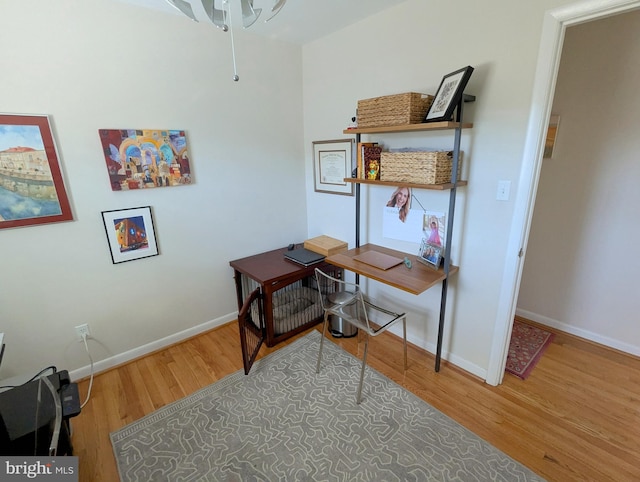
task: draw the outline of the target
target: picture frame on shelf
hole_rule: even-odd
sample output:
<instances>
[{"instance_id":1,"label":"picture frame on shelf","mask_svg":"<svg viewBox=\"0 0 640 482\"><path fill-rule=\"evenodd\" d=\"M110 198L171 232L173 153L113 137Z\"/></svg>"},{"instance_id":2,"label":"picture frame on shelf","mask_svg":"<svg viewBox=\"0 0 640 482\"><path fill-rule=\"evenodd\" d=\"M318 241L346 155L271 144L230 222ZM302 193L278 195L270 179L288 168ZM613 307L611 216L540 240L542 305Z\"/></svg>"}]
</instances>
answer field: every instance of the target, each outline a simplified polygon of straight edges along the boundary
<instances>
[{"instance_id":1,"label":"picture frame on shelf","mask_svg":"<svg viewBox=\"0 0 640 482\"><path fill-rule=\"evenodd\" d=\"M450 73L444 76L436 93L434 100L425 116L424 122L450 121L454 111L462 96L465 88L474 70L472 66L468 66Z\"/></svg>"},{"instance_id":2,"label":"picture frame on shelf","mask_svg":"<svg viewBox=\"0 0 640 482\"><path fill-rule=\"evenodd\" d=\"M352 139L341 139L337 140L316 141L312 142L313 150L314 174L314 188L316 192L353 196L354 192L353 183L347 182L343 179L351 177L354 167L353 163L355 146L355 141Z\"/></svg>"},{"instance_id":3,"label":"picture frame on shelf","mask_svg":"<svg viewBox=\"0 0 640 482\"><path fill-rule=\"evenodd\" d=\"M432 268L437 270L440 266L443 258L443 247L439 245L428 243L426 238L423 238L420 247L418 256L417 260Z\"/></svg>"},{"instance_id":4,"label":"picture frame on shelf","mask_svg":"<svg viewBox=\"0 0 640 482\"><path fill-rule=\"evenodd\" d=\"M159 255L152 213L150 206L106 211L102 212L103 221L113 264L120 263Z\"/></svg>"},{"instance_id":5,"label":"picture frame on shelf","mask_svg":"<svg viewBox=\"0 0 640 482\"><path fill-rule=\"evenodd\" d=\"M0 114L0 187L5 193L0 200L0 229L38 225L73 220L73 216L65 187L59 158L51 127L49 116L33 114Z\"/></svg>"}]
</instances>

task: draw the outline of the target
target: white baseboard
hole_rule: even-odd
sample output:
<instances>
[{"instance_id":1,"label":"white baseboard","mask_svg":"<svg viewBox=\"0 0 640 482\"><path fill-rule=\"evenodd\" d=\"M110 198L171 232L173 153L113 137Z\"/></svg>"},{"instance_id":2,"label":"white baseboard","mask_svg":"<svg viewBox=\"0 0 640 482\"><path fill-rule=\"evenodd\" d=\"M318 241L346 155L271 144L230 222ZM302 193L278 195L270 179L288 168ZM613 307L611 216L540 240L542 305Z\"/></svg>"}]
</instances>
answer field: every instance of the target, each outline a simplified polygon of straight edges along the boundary
<instances>
[{"instance_id":1,"label":"white baseboard","mask_svg":"<svg viewBox=\"0 0 640 482\"><path fill-rule=\"evenodd\" d=\"M591 332L576 327L532 312L520 309L516 309L516 315L517 315L543 325L551 327L572 335L624 352L636 356L640 356L640 347L632 345Z\"/></svg>"},{"instance_id":2,"label":"white baseboard","mask_svg":"<svg viewBox=\"0 0 640 482\"><path fill-rule=\"evenodd\" d=\"M237 313L232 313L190 328L117 355L95 362L93 370L95 374L102 372L132 360L169 346L227 323L237 319ZM92 368L88 365L69 372L71 380L79 380L90 376ZM89 349L91 349L91 344L89 339Z\"/></svg>"},{"instance_id":3,"label":"white baseboard","mask_svg":"<svg viewBox=\"0 0 640 482\"><path fill-rule=\"evenodd\" d=\"M487 377L487 370L480 367L460 357L453 355L444 349L441 354L441 359L447 361L469 373L478 377L485 381ZM407 341L435 355L437 350L436 344L426 342L408 334L407 337ZM402 334L393 333L401 338L402 338Z\"/></svg>"},{"instance_id":4,"label":"white baseboard","mask_svg":"<svg viewBox=\"0 0 640 482\"><path fill-rule=\"evenodd\" d=\"M232 313L213 320L130 350L94 363L94 374L100 373L158 350L169 346L237 319L237 313ZM442 358L475 376L486 379L486 370L459 357L453 356L443 349ZM71 380L77 380L89 377L91 373L91 367L88 365L69 372ZM419 340L408 335L408 341L434 354L436 350L436 345L431 343L424 344L423 340ZM90 338L88 347L91 349Z\"/></svg>"}]
</instances>

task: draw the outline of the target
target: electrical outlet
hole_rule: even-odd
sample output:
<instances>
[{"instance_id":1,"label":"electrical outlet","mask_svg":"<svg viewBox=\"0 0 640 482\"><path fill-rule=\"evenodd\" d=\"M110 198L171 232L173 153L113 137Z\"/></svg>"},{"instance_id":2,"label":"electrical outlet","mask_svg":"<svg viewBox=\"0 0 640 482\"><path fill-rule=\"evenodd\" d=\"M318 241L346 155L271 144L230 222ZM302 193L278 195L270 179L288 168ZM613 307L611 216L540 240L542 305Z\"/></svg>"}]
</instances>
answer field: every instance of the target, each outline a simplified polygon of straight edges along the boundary
<instances>
[{"instance_id":1,"label":"electrical outlet","mask_svg":"<svg viewBox=\"0 0 640 482\"><path fill-rule=\"evenodd\" d=\"M79 343L83 341L83 336L86 336L86 338L90 338L90 332L88 324L83 324L75 327L76 332L78 339Z\"/></svg>"}]
</instances>

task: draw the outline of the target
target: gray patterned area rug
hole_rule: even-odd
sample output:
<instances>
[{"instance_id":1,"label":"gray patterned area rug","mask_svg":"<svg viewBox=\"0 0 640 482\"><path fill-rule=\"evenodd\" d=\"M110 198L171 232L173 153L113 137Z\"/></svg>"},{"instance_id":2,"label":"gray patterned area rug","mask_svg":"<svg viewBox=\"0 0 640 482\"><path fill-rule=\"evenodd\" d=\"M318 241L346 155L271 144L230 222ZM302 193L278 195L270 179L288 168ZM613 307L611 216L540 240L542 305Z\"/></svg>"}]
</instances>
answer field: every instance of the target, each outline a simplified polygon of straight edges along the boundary
<instances>
[{"instance_id":1,"label":"gray patterned area rug","mask_svg":"<svg viewBox=\"0 0 640 482\"><path fill-rule=\"evenodd\" d=\"M321 372L316 376L315 369L320 333L314 331L304 337L257 361L248 376L241 370L183 399L173 403L111 434L112 443L122 481L490 481L541 481L537 475L383 375L367 366L361 405L354 402L361 361L331 342L325 343Z\"/></svg>"}]
</instances>

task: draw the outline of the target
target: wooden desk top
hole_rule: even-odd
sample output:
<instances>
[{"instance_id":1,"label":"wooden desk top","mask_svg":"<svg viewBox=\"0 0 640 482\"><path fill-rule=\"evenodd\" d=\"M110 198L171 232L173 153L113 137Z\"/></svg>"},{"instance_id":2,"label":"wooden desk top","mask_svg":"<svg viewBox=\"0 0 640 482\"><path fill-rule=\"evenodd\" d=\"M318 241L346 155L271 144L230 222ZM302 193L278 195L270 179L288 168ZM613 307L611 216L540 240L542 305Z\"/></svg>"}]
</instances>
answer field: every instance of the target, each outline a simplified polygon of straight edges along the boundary
<instances>
[{"instance_id":1,"label":"wooden desk top","mask_svg":"<svg viewBox=\"0 0 640 482\"><path fill-rule=\"evenodd\" d=\"M416 254L411 254L371 244L366 245L330 256L324 260L328 263L378 281L413 294L420 294L447 278L442 268L435 270L420 262ZM353 257L368 251L375 251L400 258L408 257L412 264L412 268L408 269L403 263L387 270L380 269L360 261L354 260ZM449 275L458 272L458 267L450 265Z\"/></svg>"},{"instance_id":2,"label":"wooden desk top","mask_svg":"<svg viewBox=\"0 0 640 482\"><path fill-rule=\"evenodd\" d=\"M287 247L235 260L229 262L230 266L235 270L248 276L263 285L272 284L290 277L295 276L313 275L315 268L323 266L325 262L321 262L307 267L286 259L284 255L287 251Z\"/></svg>"}]
</instances>

